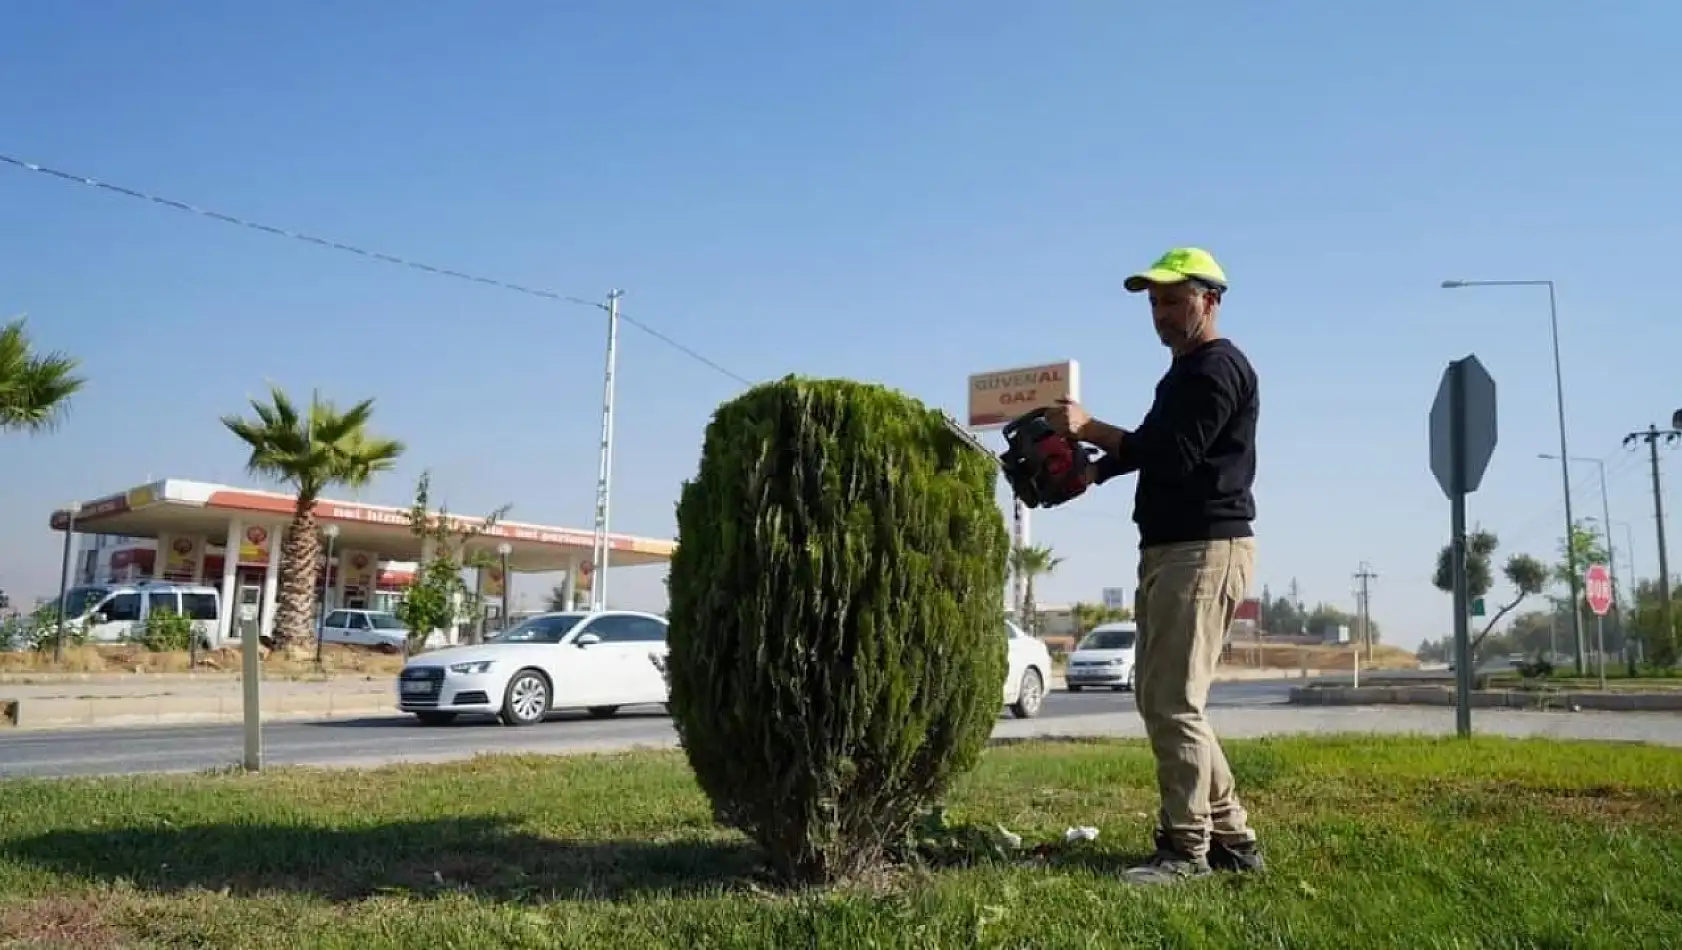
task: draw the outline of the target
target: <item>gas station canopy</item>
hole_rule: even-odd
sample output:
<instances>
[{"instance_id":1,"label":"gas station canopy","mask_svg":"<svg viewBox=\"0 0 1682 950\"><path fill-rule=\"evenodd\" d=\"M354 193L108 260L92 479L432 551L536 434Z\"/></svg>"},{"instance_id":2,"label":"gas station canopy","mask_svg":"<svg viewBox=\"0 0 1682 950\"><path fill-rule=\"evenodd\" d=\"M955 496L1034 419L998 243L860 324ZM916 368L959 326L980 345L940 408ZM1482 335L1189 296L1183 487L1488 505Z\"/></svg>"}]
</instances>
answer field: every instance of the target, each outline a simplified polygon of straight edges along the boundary
<instances>
[{"instance_id":1,"label":"gas station canopy","mask_svg":"<svg viewBox=\"0 0 1682 950\"><path fill-rule=\"evenodd\" d=\"M147 538L194 536L220 541L234 525L264 527L280 538L293 515L295 500L292 496L179 479L164 479L84 503L73 515L66 508L53 512L50 523L54 531ZM568 571L590 563L594 539L592 531L503 521L490 526L468 546L496 557L502 544L509 545L509 569L523 574ZM316 502L313 515L321 526L338 526L337 547L369 551L389 561L415 561L421 558L421 542L410 529L407 509L324 499ZM610 533L610 567L624 567L668 562L675 549L676 542ZM451 515L449 519L462 530L483 525L485 518Z\"/></svg>"}]
</instances>

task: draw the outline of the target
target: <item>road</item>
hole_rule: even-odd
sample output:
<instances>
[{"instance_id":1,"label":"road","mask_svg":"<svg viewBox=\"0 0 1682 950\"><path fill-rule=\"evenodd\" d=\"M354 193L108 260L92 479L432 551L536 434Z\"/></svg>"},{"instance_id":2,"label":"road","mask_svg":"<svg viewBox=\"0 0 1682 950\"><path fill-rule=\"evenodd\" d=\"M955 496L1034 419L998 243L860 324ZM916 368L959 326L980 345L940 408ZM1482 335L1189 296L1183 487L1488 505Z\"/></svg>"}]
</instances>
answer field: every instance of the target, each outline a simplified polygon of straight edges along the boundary
<instances>
[{"instance_id":1,"label":"road","mask_svg":"<svg viewBox=\"0 0 1682 950\"><path fill-rule=\"evenodd\" d=\"M487 721L466 721L447 727L423 727L408 716L272 724L264 728L265 765L356 766L458 759L478 753L550 753L604 750L640 745L671 745L676 739L669 717L657 711L628 710L612 720L594 720L563 714L540 726L508 729ZM239 725L215 725L62 730L17 733L0 736L0 778L69 776L202 771L237 764L241 758L243 730ZM1047 697L1040 721L1118 713L1136 719L1132 698L1129 694L1055 692ZM1223 682L1213 686L1211 708L1283 706L1293 680Z\"/></svg>"}]
</instances>

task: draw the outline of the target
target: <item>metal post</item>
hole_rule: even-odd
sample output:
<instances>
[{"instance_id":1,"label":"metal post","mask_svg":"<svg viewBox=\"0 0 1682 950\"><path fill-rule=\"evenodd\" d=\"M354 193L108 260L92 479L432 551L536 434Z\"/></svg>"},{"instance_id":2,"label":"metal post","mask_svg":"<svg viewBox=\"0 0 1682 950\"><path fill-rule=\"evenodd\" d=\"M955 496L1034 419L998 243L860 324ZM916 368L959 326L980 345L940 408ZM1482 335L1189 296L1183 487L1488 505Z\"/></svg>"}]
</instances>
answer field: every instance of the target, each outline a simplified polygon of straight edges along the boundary
<instances>
[{"instance_id":1,"label":"metal post","mask_svg":"<svg viewBox=\"0 0 1682 950\"><path fill-rule=\"evenodd\" d=\"M323 635L325 627L325 619L328 613L328 605L327 601L335 542L340 530L337 524L328 524L323 530L327 539L326 554L322 567L320 602L318 608L318 626L315 639L315 662L318 667L323 663Z\"/></svg>"},{"instance_id":2,"label":"metal post","mask_svg":"<svg viewBox=\"0 0 1682 950\"><path fill-rule=\"evenodd\" d=\"M502 629L506 629L510 626L509 613L511 580L510 565L511 545L504 541L499 547L501 578L501 612Z\"/></svg>"},{"instance_id":3,"label":"metal post","mask_svg":"<svg viewBox=\"0 0 1682 950\"><path fill-rule=\"evenodd\" d=\"M603 404L593 551L591 602L594 609L605 609L607 602L607 586L606 571L609 566L609 538L611 473L614 424L614 398L620 299L624 292L616 289L609 292L605 308L608 314L608 325L605 362Z\"/></svg>"},{"instance_id":4,"label":"metal post","mask_svg":"<svg viewBox=\"0 0 1682 950\"><path fill-rule=\"evenodd\" d=\"M1596 622L1596 630L1599 688L1603 693L1607 688L1607 683L1605 663L1604 630L1604 615L1597 615Z\"/></svg>"},{"instance_id":5,"label":"metal post","mask_svg":"<svg viewBox=\"0 0 1682 950\"><path fill-rule=\"evenodd\" d=\"M62 663L67 620L68 595L71 567L72 548L75 529L76 516L79 511L80 503L75 501L68 507L61 562L61 586L58 606L54 647L54 663Z\"/></svg>"},{"instance_id":6,"label":"metal post","mask_svg":"<svg viewBox=\"0 0 1682 950\"><path fill-rule=\"evenodd\" d=\"M1471 691L1473 675L1469 628L1470 600L1467 575L1465 446L1466 442L1464 364L1457 362L1451 365L1451 437L1453 468L1451 499L1451 516L1455 667L1456 675L1456 729L1459 737L1471 736Z\"/></svg>"},{"instance_id":7,"label":"metal post","mask_svg":"<svg viewBox=\"0 0 1682 950\"><path fill-rule=\"evenodd\" d=\"M263 749L261 726L260 686L261 678L260 650L261 626L260 622L252 628L241 632L242 653L243 721L244 728L243 745L243 766L247 771L256 772L262 769ZM228 556L238 556L236 550Z\"/></svg>"},{"instance_id":8,"label":"metal post","mask_svg":"<svg viewBox=\"0 0 1682 950\"><path fill-rule=\"evenodd\" d=\"M1660 598L1662 636L1668 639L1675 635L1672 617L1672 583L1669 569L1659 461L1657 450L1660 436L1656 426L1650 426L1647 438L1650 450L1651 469L1657 538L1658 563L1658 591Z\"/></svg>"},{"instance_id":9,"label":"metal post","mask_svg":"<svg viewBox=\"0 0 1682 950\"><path fill-rule=\"evenodd\" d=\"M1576 671L1580 676L1584 671L1584 635L1580 610L1576 606L1581 597L1581 586L1574 544L1574 524L1564 403L1563 386L1556 299L1554 285L1551 280L1545 282L1548 290L1554 367L1556 382L1556 404L1565 513L1567 548L1567 565L1571 580L1573 634L1576 650Z\"/></svg>"}]
</instances>

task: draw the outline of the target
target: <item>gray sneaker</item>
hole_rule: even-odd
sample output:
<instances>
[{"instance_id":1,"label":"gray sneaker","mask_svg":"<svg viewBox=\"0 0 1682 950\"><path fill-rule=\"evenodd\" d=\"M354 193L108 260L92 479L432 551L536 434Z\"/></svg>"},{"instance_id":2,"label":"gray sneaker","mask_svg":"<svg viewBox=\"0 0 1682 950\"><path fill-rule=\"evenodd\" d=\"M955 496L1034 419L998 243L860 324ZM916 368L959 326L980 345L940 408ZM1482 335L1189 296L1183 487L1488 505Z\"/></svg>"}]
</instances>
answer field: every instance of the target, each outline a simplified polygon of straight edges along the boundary
<instances>
[{"instance_id":1,"label":"gray sneaker","mask_svg":"<svg viewBox=\"0 0 1682 950\"><path fill-rule=\"evenodd\" d=\"M1208 876L1213 871L1207 858L1189 856L1177 849L1165 835L1158 833L1156 837L1157 850L1147 861L1126 871L1125 878L1128 882L1144 885L1172 884L1184 880Z\"/></svg>"},{"instance_id":2,"label":"gray sneaker","mask_svg":"<svg viewBox=\"0 0 1682 950\"><path fill-rule=\"evenodd\" d=\"M1255 841L1239 844L1228 844L1217 841L1212 842L1208 856L1208 862L1214 870L1241 873L1256 873L1265 870L1265 861Z\"/></svg>"}]
</instances>

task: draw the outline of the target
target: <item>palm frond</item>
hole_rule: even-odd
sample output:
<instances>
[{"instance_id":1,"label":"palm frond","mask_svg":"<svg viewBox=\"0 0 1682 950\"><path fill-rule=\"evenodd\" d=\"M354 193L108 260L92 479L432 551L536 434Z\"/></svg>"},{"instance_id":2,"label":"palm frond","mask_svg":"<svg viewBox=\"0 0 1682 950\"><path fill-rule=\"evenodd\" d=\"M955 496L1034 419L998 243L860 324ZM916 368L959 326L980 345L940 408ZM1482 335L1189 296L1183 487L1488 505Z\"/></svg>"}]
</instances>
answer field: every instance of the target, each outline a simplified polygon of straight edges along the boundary
<instances>
[{"instance_id":1,"label":"palm frond","mask_svg":"<svg viewBox=\"0 0 1682 950\"><path fill-rule=\"evenodd\" d=\"M331 485L364 486L378 473L391 470L406 447L399 441L371 435L367 430L375 401L365 400L344 411L315 393L304 412L281 388L272 385L267 401L252 400L253 419L225 416L222 423L251 449L246 468L254 474L289 485L297 492L301 504L311 503Z\"/></svg>"},{"instance_id":2,"label":"palm frond","mask_svg":"<svg viewBox=\"0 0 1682 950\"><path fill-rule=\"evenodd\" d=\"M71 398L84 387L86 380L76 374L79 361L60 352L35 355L27 335L25 318L18 318L0 329L0 429L38 433L55 427L68 411Z\"/></svg>"}]
</instances>

